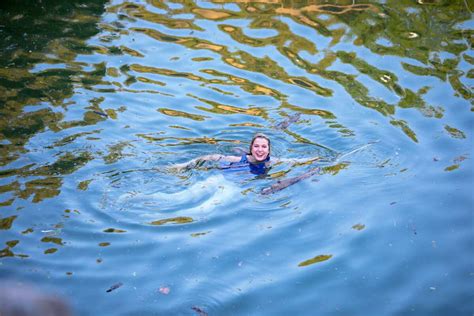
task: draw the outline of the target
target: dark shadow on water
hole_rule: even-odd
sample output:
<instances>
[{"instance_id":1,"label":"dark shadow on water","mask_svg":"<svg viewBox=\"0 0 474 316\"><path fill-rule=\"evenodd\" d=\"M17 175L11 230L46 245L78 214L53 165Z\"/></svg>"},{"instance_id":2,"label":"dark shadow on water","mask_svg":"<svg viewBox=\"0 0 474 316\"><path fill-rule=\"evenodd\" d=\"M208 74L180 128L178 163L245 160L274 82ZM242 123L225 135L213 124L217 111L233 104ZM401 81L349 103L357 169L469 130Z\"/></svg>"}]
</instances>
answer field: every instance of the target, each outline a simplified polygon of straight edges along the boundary
<instances>
[{"instance_id":1,"label":"dark shadow on water","mask_svg":"<svg viewBox=\"0 0 474 316\"><path fill-rule=\"evenodd\" d=\"M74 93L74 84L82 81L86 78L94 78L98 83L102 76L99 71L84 71L82 65L74 60L78 54L90 54L93 50L84 42L100 31L97 24L104 11L105 1L2 1L0 5L0 106L0 166L7 166L17 160L29 151L24 146L35 136L48 130L57 132L70 127L92 124L105 119L101 116L86 112L84 119L72 124L61 124L63 117L61 108L55 108L63 105L65 99L70 98ZM17 197L26 198L35 193L33 203L60 193L61 175L70 173L87 162L88 152L66 153L54 162L45 161L38 167L32 164L16 168L3 169L0 173L0 178L15 176L22 177L32 176L38 177L26 183L23 189L18 186L18 182L14 181L2 187L2 192L13 192ZM40 66L49 68L44 70L35 69Z\"/></svg>"}]
</instances>

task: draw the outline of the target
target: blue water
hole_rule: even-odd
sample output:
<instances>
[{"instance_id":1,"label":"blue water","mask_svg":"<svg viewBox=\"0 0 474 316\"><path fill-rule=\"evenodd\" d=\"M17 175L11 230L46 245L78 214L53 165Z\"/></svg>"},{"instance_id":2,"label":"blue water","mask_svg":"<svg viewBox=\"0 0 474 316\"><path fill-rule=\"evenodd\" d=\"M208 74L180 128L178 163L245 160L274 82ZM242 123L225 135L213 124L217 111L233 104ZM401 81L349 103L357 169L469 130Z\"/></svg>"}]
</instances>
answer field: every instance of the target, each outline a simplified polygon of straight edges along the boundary
<instances>
[{"instance_id":1,"label":"blue water","mask_svg":"<svg viewBox=\"0 0 474 316\"><path fill-rule=\"evenodd\" d=\"M5 4L2 13L1 113L0 228L0 280L27 284L63 298L77 315L385 315L474 315L474 149L472 15L468 2L419 1L353 5L351 0L333 6L304 3L251 3L118 1L40 5L40 13L17 4ZM254 132L265 132L272 140L272 156L294 158L321 156L327 160L309 165L280 164L271 169L267 177L216 169L209 163L198 169L176 172L168 167L212 152L239 156L235 148L247 148ZM277 181L300 175L318 165L322 172L269 196L259 192ZM301 118L284 129L277 128L278 123L299 112ZM334 158L363 147L338 161ZM121 282L120 288L106 292L113 285Z\"/></svg>"}]
</instances>

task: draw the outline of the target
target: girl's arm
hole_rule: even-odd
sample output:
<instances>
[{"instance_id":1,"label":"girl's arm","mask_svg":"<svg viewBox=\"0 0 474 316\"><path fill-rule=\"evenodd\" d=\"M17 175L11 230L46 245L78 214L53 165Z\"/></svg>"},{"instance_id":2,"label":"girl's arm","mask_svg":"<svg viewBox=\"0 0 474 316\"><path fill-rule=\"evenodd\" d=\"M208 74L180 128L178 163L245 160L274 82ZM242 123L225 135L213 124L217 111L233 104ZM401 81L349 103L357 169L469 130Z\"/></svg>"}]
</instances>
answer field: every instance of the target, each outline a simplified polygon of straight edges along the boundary
<instances>
[{"instance_id":1,"label":"girl's arm","mask_svg":"<svg viewBox=\"0 0 474 316\"><path fill-rule=\"evenodd\" d=\"M211 155L207 155L201 156L184 163L176 164L172 165L170 168L175 170L180 171L184 169L189 169L201 166L201 165L207 161L213 161L234 162L239 162L241 158L242 157L234 156L229 156L217 154L213 154Z\"/></svg>"}]
</instances>

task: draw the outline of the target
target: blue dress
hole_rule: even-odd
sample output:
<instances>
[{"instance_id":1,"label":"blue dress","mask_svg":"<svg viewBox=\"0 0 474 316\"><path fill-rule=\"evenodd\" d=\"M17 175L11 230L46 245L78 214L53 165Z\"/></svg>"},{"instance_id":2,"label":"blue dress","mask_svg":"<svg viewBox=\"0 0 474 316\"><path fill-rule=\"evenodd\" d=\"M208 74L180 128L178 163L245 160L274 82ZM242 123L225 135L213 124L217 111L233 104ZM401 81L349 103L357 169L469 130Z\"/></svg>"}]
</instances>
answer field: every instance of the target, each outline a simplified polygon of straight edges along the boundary
<instances>
[{"instance_id":1,"label":"blue dress","mask_svg":"<svg viewBox=\"0 0 474 316\"><path fill-rule=\"evenodd\" d=\"M243 154L239 162L233 162L229 164L224 164L219 167L222 169L226 169L238 171L246 170L250 171L250 173L257 175L263 175L267 173L269 169L270 168L266 165L270 160L270 156L267 157L264 161L257 163L253 163L249 162L247 158L247 154Z\"/></svg>"}]
</instances>

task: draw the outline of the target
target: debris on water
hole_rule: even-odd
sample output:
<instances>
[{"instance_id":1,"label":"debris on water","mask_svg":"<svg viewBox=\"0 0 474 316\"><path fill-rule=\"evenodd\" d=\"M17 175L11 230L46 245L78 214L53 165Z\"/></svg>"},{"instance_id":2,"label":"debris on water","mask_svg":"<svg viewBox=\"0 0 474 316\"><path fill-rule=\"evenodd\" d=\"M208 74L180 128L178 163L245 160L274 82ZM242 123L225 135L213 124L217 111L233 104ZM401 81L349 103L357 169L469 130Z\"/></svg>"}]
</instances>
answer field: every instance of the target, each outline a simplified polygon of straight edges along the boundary
<instances>
[{"instance_id":1,"label":"debris on water","mask_svg":"<svg viewBox=\"0 0 474 316\"><path fill-rule=\"evenodd\" d=\"M439 160L439 158L435 157L433 157L433 161L436 162L440 161Z\"/></svg>"},{"instance_id":2,"label":"debris on water","mask_svg":"<svg viewBox=\"0 0 474 316\"><path fill-rule=\"evenodd\" d=\"M158 291L162 294L164 295L168 295L170 292L170 288L166 286L161 286L163 287L160 287Z\"/></svg>"},{"instance_id":3,"label":"debris on water","mask_svg":"<svg viewBox=\"0 0 474 316\"><path fill-rule=\"evenodd\" d=\"M467 158L467 155L466 155L461 155L453 159L453 162L458 163L459 163L469 158Z\"/></svg>"},{"instance_id":4,"label":"debris on water","mask_svg":"<svg viewBox=\"0 0 474 316\"><path fill-rule=\"evenodd\" d=\"M436 289L436 287L432 287L434 286L430 287L431 292L432 291L435 291Z\"/></svg>"},{"instance_id":5,"label":"debris on water","mask_svg":"<svg viewBox=\"0 0 474 316\"><path fill-rule=\"evenodd\" d=\"M393 205L397 203L398 202L393 201L395 202L391 202L390 205Z\"/></svg>"},{"instance_id":6,"label":"debris on water","mask_svg":"<svg viewBox=\"0 0 474 316\"><path fill-rule=\"evenodd\" d=\"M107 290L105 291L107 292L111 292L121 287L122 285L123 287L123 283L121 282L119 282L113 285Z\"/></svg>"},{"instance_id":7,"label":"debris on water","mask_svg":"<svg viewBox=\"0 0 474 316\"><path fill-rule=\"evenodd\" d=\"M389 163L391 159L390 158L378 164L377 167L382 168L383 168Z\"/></svg>"},{"instance_id":8,"label":"debris on water","mask_svg":"<svg viewBox=\"0 0 474 316\"><path fill-rule=\"evenodd\" d=\"M208 313L204 311L204 310L197 306L192 306L191 309L195 311L199 316L208 316Z\"/></svg>"},{"instance_id":9,"label":"debris on water","mask_svg":"<svg viewBox=\"0 0 474 316\"><path fill-rule=\"evenodd\" d=\"M203 236L211 232L212 231L208 231L206 232L194 233L190 234L192 238L193 237L198 237Z\"/></svg>"}]
</instances>

